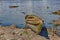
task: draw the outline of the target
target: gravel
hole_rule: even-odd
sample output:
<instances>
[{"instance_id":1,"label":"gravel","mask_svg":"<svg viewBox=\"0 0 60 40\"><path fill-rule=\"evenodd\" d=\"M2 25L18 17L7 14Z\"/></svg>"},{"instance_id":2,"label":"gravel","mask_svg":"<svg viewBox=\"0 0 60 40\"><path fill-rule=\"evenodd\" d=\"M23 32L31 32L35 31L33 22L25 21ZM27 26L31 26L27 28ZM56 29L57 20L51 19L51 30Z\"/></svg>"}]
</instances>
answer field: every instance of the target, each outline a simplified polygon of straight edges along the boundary
<instances>
[{"instance_id":1,"label":"gravel","mask_svg":"<svg viewBox=\"0 0 60 40\"><path fill-rule=\"evenodd\" d=\"M47 39L34 33L34 32L29 29L20 29L15 27L17 26L14 25L10 25L12 26L7 27L9 26L5 27L6 26L0 26L0 40L47 40Z\"/></svg>"}]
</instances>

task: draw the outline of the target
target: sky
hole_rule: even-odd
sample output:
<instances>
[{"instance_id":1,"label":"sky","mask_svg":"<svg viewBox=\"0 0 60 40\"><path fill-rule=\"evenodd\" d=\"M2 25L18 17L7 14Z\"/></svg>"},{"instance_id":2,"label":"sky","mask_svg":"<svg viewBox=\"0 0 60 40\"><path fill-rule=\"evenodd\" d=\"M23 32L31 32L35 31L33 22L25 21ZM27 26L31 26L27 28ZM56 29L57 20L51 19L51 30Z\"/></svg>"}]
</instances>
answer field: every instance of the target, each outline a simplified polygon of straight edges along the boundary
<instances>
[{"instance_id":1,"label":"sky","mask_svg":"<svg viewBox=\"0 0 60 40\"><path fill-rule=\"evenodd\" d=\"M45 23L52 22L53 19L58 19L60 17L57 15L52 14L52 12L59 10L60 10L60 0L32 0L34 1L28 0L0 0L0 20L3 20L1 21L0 22L4 24L9 23L20 25L21 24L25 24L25 18L24 20L25 15L21 12L25 12L27 16L27 14L34 14L42 18L45 22ZM8 7L13 5L16 5L20 7L17 8L10 8ZM46 26L51 26L47 24L46 24ZM49 8L47 10L47 5Z\"/></svg>"}]
</instances>

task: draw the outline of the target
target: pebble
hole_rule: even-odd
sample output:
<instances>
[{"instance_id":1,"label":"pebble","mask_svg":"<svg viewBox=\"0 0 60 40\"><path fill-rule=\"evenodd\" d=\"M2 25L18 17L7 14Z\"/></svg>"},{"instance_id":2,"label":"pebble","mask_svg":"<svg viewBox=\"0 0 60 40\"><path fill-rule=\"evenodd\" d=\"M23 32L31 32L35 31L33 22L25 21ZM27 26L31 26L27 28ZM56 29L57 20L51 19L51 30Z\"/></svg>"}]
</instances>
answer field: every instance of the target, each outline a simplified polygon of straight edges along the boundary
<instances>
[{"instance_id":1,"label":"pebble","mask_svg":"<svg viewBox=\"0 0 60 40\"><path fill-rule=\"evenodd\" d=\"M0 33L0 40L47 40L47 39L41 36L39 36L29 29L22 29L16 28L13 24L12 27L0 27ZM1 33L5 33L3 34L1 34ZM13 28L13 26L14 26L14 27Z\"/></svg>"}]
</instances>

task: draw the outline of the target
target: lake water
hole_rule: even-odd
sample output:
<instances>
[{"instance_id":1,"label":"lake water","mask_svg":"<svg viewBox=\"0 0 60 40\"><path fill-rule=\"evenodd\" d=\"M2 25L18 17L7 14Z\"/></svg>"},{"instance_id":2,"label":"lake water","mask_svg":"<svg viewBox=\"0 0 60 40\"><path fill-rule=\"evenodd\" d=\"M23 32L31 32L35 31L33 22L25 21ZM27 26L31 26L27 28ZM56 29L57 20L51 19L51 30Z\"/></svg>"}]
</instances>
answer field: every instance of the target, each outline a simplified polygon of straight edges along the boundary
<instances>
[{"instance_id":1,"label":"lake water","mask_svg":"<svg viewBox=\"0 0 60 40\"><path fill-rule=\"evenodd\" d=\"M34 14L40 17L44 20L46 27L53 27L54 25L52 21L52 20L57 19L59 19L59 15L55 15L51 13L58 10L60 10L60 0L39 0L41 1L37 0L39 1L34 0L36 1L32 1L28 0L30 1L25 0L24 2L24 0L20 0L19 2L19 0L15 1L11 0L1 0L0 3L0 25L7 26L8 26L12 24L16 24L18 27L23 28L25 25L25 15L29 14ZM20 7L14 8L10 8L8 7L13 5L16 5ZM24 15L22 12L23 12L27 13ZM52 24L47 24L50 22L51 23L52 22Z\"/></svg>"}]
</instances>

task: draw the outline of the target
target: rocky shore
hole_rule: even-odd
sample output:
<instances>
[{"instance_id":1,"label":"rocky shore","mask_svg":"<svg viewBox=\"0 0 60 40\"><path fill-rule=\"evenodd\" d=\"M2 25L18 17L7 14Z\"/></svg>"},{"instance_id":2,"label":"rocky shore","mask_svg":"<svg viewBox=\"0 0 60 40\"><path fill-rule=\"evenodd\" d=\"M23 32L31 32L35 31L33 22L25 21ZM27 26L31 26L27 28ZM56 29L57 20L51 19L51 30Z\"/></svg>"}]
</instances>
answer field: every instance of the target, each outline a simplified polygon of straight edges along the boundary
<instances>
[{"instance_id":1,"label":"rocky shore","mask_svg":"<svg viewBox=\"0 0 60 40\"><path fill-rule=\"evenodd\" d=\"M4 27L6 26L0 26L0 40L47 40L47 39L43 37L36 34L29 29L20 29L15 27L17 26L14 25L10 25L12 26L7 27L9 26Z\"/></svg>"},{"instance_id":2,"label":"rocky shore","mask_svg":"<svg viewBox=\"0 0 60 40\"><path fill-rule=\"evenodd\" d=\"M41 36L36 34L32 31L29 29L20 29L15 26L17 25L12 25L10 26L0 26L0 40L50 40L48 39L47 39ZM49 32L52 34L49 35L50 39L51 40L60 40L60 39L57 35L52 32Z\"/></svg>"}]
</instances>

